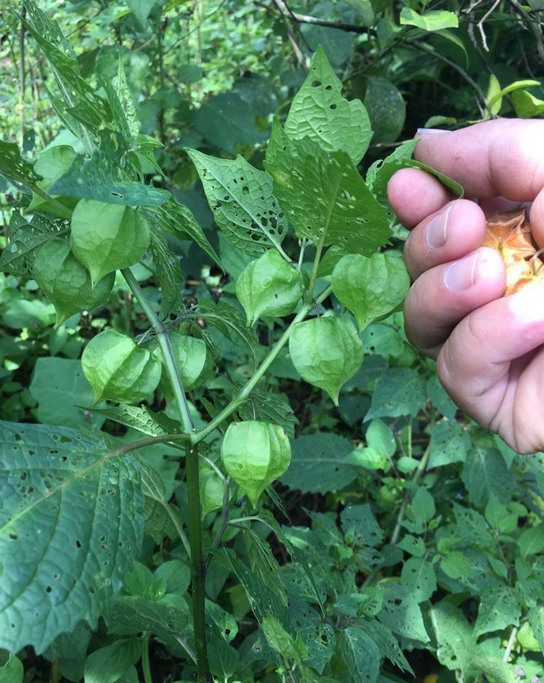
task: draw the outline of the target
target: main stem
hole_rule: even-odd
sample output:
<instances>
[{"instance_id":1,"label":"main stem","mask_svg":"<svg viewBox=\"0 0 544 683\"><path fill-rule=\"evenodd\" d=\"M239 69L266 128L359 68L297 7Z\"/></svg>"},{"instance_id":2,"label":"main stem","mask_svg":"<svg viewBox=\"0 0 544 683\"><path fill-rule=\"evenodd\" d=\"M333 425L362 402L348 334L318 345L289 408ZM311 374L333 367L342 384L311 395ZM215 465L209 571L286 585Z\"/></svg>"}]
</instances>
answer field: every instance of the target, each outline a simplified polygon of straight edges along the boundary
<instances>
[{"instance_id":1,"label":"main stem","mask_svg":"<svg viewBox=\"0 0 544 683\"><path fill-rule=\"evenodd\" d=\"M191 441L186 444L186 464L188 503L189 512L188 519L191 562L193 621L198 679L199 683L213 683L209 668L206 641L205 608L205 568L203 556L201 525L201 509L199 479L199 467L198 446ZM166 329L149 303L130 269L123 269L123 276L156 332L168 375L174 392L175 402L181 423L190 437L194 432L194 427L180 376Z\"/></svg>"},{"instance_id":2,"label":"main stem","mask_svg":"<svg viewBox=\"0 0 544 683\"><path fill-rule=\"evenodd\" d=\"M197 665L197 675L199 683L214 683L209 671L206 637L205 608L205 577L206 571L204 561L201 528L201 510L199 486L199 469L198 444L186 444L186 461L187 489L189 505L188 519L191 554L191 580L194 636Z\"/></svg>"}]
</instances>

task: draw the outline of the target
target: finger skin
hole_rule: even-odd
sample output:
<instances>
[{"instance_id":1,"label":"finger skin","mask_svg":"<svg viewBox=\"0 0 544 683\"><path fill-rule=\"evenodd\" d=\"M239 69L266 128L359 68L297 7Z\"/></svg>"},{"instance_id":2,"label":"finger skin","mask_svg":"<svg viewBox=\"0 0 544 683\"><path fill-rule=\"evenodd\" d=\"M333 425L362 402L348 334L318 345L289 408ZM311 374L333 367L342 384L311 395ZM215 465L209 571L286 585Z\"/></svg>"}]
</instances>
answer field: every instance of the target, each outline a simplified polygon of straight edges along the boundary
<instances>
[{"instance_id":1,"label":"finger skin","mask_svg":"<svg viewBox=\"0 0 544 683\"><path fill-rule=\"evenodd\" d=\"M486 223L485 215L478 205L468 200L455 200L447 204L440 210L430 215L412 230L404 247L404 260L411 275L414 279L431 268L460 258L470 253L482 245L485 237ZM444 223L444 235L445 241L443 246L433 247L429 234L429 226L432 220L442 215Z\"/></svg>"},{"instance_id":2,"label":"finger skin","mask_svg":"<svg viewBox=\"0 0 544 683\"><path fill-rule=\"evenodd\" d=\"M415 150L415 158L451 177L461 184L468 195L480 198L490 198L500 196L519 202L532 201L544 186L544 120L498 119L481 123L462 129L438 135L423 134Z\"/></svg>"},{"instance_id":3,"label":"finger skin","mask_svg":"<svg viewBox=\"0 0 544 683\"><path fill-rule=\"evenodd\" d=\"M467 257L468 265L475 263L472 271L474 283L466 289L454 290L447 286L446 273L452 264L446 264L430 269L419 277L409 291L404 304L404 314L406 334L410 342L426 355L436 358L441 347L457 324L474 310L502 296L505 288L506 278L504 263L500 255L494 249L482 248Z\"/></svg>"},{"instance_id":4,"label":"finger skin","mask_svg":"<svg viewBox=\"0 0 544 683\"><path fill-rule=\"evenodd\" d=\"M388 199L398 218L405 227L411 228L419 223L426 217L442 208L452 198L450 193L436 178L421 170L412 168L407 168L396 172L391 178L388 184Z\"/></svg>"},{"instance_id":5,"label":"finger skin","mask_svg":"<svg viewBox=\"0 0 544 683\"><path fill-rule=\"evenodd\" d=\"M458 324L438 355L437 369L440 380L455 402L467 413L485 427L503 434L512 434L513 447L520 452L530 452L535 446L542 447L542 418L536 415L536 420L530 418L542 404L542 375L534 371L538 366L544 372L544 357L541 349L533 354L544 342L544 282L526 287L517 294L496 300L472 312Z\"/></svg>"}]
</instances>

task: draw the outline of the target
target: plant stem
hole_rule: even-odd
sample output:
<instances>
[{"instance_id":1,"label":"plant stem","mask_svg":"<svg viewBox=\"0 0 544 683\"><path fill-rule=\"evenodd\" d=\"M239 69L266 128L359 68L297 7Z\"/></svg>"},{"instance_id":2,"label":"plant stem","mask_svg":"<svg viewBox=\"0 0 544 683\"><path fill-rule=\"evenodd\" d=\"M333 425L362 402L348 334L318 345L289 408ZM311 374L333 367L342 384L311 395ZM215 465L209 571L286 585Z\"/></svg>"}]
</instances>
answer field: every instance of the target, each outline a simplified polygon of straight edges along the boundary
<instances>
[{"instance_id":1,"label":"plant stem","mask_svg":"<svg viewBox=\"0 0 544 683\"><path fill-rule=\"evenodd\" d=\"M252 377L246 384L236 397L207 425L193 435L193 443L198 443L210 434L245 401L249 398L250 394L288 341L293 331L295 325L305 319L312 307L312 303L306 303L302 308ZM328 287L317 299L317 303L320 303L328 297L332 292L332 288Z\"/></svg>"},{"instance_id":2,"label":"plant stem","mask_svg":"<svg viewBox=\"0 0 544 683\"><path fill-rule=\"evenodd\" d=\"M142 639L142 655L141 659L142 663L142 670L145 683L153 683L150 665L149 650L149 646L150 634L146 633Z\"/></svg>"},{"instance_id":3,"label":"plant stem","mask_svg":"<svg viewBox=\"0 0 544 683\"><path fill-rule=\"evenodd\" d=\"M25 31L24 19L26 14L26 10L23 4L21 10L21 19L19 31L19 72L18 76L19 80L19 96L20 118L20 142L21 148L23 147L25 132L25 111L24 106L25 84Z\"/></svg>"},{"instance_id":4,"label":"plant stem","mask_svg":"<svg viewBox=\"0 0 544 683\"><path fill-rule=\"evenodd\" d=\"M305 301L309 306L312 302L313 298L313 293L322 252L327 234L327 229L324 229L316 248L316 252L313 265L309 284L307 292L305 297Z\"/></svg>"},{"instance_id":5,"label":"plant stem","mask_svg":"<svg viewBox=\"0 0 544 683\"><path fill-rule=\"evenodd\" d=\"M186 461L189 535L191 551L191 584L194 636L197 664L197 674L199 683L213 683L209 670L207 651L205 615L205 576L206 572L203 555L201 524L201 509L199 485L199 461L197 444L186 444Z\"/></svg>"},{"instance_id":6,"label":"plant stem","mask_svg":"<svg viewBox=\"0 0 544 683\"><path fill-rule=\"evenodd\" d=\"M391 545L396 545L402 527L402 523L410 500L410 496L408 491L406 491L397 519L395 527L390 541ZM412 484L415 485L420 481L426 470L430 456L430 447L427 448L421 460L412 480Z\"/></svg>"},{"instance_id":7,"label":"plant stem","mask_svg":"<svg viewBox=\"0 0 544 683\"><path fill-rule=\"evenodd\" d=\"M190 433L194 432L194 427L183 387L166 328L164 326L149 303L140 286L130 269L122 269L122 273L126 281L142 308L146 316L153 327L158 338L159 344L165 363L166 370L174 393L176 407L185 432Z\"/></svg>"},{"instance_id":8,"label":"plant stem","mask_svg":"<svg viewBox=\"0 0 544 683\"><path fill-rule=\"evenodd\" d=\"M50 672L49 677L49 683L60 683L62 677L61 672L61 663L60 659L55 659L51 664Z\"/></svg>"}]
</instances>

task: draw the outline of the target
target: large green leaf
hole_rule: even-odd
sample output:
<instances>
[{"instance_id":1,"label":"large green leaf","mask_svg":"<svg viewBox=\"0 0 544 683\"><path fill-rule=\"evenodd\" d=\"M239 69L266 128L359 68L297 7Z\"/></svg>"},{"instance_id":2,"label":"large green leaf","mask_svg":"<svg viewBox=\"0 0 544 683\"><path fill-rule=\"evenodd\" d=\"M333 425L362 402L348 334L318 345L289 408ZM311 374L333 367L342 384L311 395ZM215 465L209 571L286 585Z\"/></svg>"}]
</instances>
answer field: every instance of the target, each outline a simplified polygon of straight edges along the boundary
<instances>
[{"instance_id":1,"label":"large green leaf","mask_svg":"<svg viewBox=\"0 0 544 683\"><path fill-rule=\"evenodd\" d=\"M217 95L207 100L193 115L193 123L196 129L205 136L208 141L232 154L237 144L249 144L253 145L264 142L266 137L257 130L255 120L256 114L248 104L237 93L231 92Z\"/></svg>"},{"instance_id":2,"label":"large green leaf","mask_svg":"<svg viewBox=\"0 0 544 683\"><path fill-rule=\"evenodd\" d=\"M386 210L378 203L358 173L352 162L345 152L339 151L328 153L308 137L301 140L290 141L276 120L273 125L271 140L267 149L265 167L274 180L274 193L293 226L298 237L304 237L316 243L321 238L325 246L337 244L347 252L371 256L378 248L386 243L391 233L388 223Z\"/></svg>"},{"instance_id":3,"label":"large green leaf","mask_svg":"<svg viewBox=\"0 0 544 683\"><path fill-rule=\"evenodd\" d=\"M380 652L373 640L366 632L359 628L355 627L348 627L343 632L340 641L340 646L344 661L348 668L351 680L355 683L375 683L378 677L380 666Z\"/></svg>"},{"instance_id":4,"label":"large green leaf","mask_svg":"<svg viewBox=\"0 0 544 683\"><path fill-rule=\"evenodd\" d=\"M144 631L152 633L171 646L179 645L179 639L185 641L191 632L191 617L188 609L182 600L171 601L163 599L159 600L151 597L137 596L124 596L116 598L113 604L112 615L114 622L122 626L139 631Z\"/></svg>"},{"instance_id":5,"label":"large green leaf","mask_svg":"<svg viewBox=\"0 0 544 683\"><path fill-rule=\"evenodd\" d=\"M377 417L398 417L404 415L416 415L419 410L425 407L427 398L424 381L419 375L417 371L411 368L389 368L377 379L372 399L371 407L364 419L367 420Z\"/></svg>"},{"instance_id":6,"label":"large green leaf","mask_svg":"<svg viewBox=\"0 0 544 683\"><path fill-rule=\"evenodd\" d=\"M402 586L396 583L382 583L384 594L384 601L382 610L378 615L378 619L386 626L390 628L393 632L410 639L417 640L425 643L429 641L423 620L422 613L414 595Z\"/></svg>"},{"instance_id":7,"label":"large green leaf","mask_svg":"<svg viewBox=\"0 0 544 683\"><path fill-rule=\"evenodd\" d=\"M82 429L99 429L105 421L104 417L98 414L94 415L80 406L92 403L93 399L93 390L83 374L80 360L62 358L58 357L42 357L37 360L29 390L38 403L37 417L43 424L58 425Z\"/></svg>"},{"instance_id":8,"label":"large green leaf","mask_svg":"<svg viewBox=\"0 0 544 683\"><path fill-rule=\"evenodd\" d=\"M373 144L393 143L397 140L403 129L406 116L406 104L399 89L390 81L380 76L373 76L368 79L364 102L374 133Z\"/></svg>"},{"instance_id":9,"label":"large green leaf","mask_svg":"<svg viewBox=\"0 0 544 683\"><path fill-rule=\"evenodd\" d=\"M443 10L435 10L427 12L422 15L408 7L404 7L401 12L400 21L400 25L410 25L415 26L426 31L436 31L444 29L459 27L459 19L456 13Z\"/></svg>"},{"instance_id":10,"label":"large green leaf","mask_svg":"<svg viewBox=\"0 0 544 683\"><path fill-rule=\"evenodd\" d=\"M0 680L4 683L23 683L24 673L24 667L22 662L14 655L8 655L7 661L3 664L1 663L3 658L0 657Z\"/></svg>"},{"instance_id":11,"label":"large green leaf","mask_svg":"<svg viewBox=\"0 0 544 683\"><path fill-rule=\"evenodd\" d=\"M445 602L433 605L429 613L437 645L437 657L439 662L451 670L463 670L468 655L472 632L471 628L461 610L452 604Z\"/></svg>"},{"instance_id":12,"label":"large green leaf","mask_svg":"<svg viewBox=\"0 0 544 683\"><path fill-rule=\"evenodd\" d=\"M295 440L293 444L291 465L282 478L282 482L291 488L298 489L303 492L324 493L333 490L340 490L353 481L357 476L357 469L347 457L353 452L354 448L350 442L343 437L323 432L317 432L311 435L302 436Z\"/></svg>"},{"instance_id":13,"label":"large green leaf","mask_svg":"<svg viewBox=\"0 0 544 683\"><path fill-rule=\"evenodd\" d=\"M195 150L188 150L189 155L197 169L216 222L232 245L251 256L258 257L272 246L281 249L281 243L288 229L288 223L272 192L272 181L267 174L254 168L240 156L233 160L220 159L209 156Z\"/></svg>"},{"instance_id":14,"label":"large green leaf","mask_svg":"<svg viewBox=\"0 0 544 683\"><path fill-rule=\"evenodd\" d=\"M465 466L462 473L462 480L469 494L469 499L473 505L480 508L485 506L491 495L495 495L502 503L507 504L511 499L514 489L514 481L499 450L486 448L478 448L470 451L466 459Z\"/></svg>"},{"instance_id":15,"label":"large green leaf","mask_svg":"<svg viewBox=\"0 0 544 683\"><path fill-rule=\"evenodd\" d=\"M290 139L301 139L308 136L325 150L330 152L341 150L347 153L355 165L361 160L367 150L372 134L369 117L365 108L360 100L349 102L341 96L342 84L331 67L323 48L319 46L313 58L307 78L293 100L285 125L285 132Z\"/></svg>"},{"instance_id":16,"label":"large green leaf","mask_svg":"<svg viewBox=\"0 0 544 683\"><path fill-rule=\"evenodd\" d=\"M34 170L33 166L22 158L17 144L5 142L0 140L0 174L3 174L25 185L35 185L41 178Z\"/></svg>"},{"instance_id":17,"label":"large green leaf","mask_svg":"<svg viewBox=\"0 0 544 683\"><path fill-rule=\"evenodd\" d=\"M495 631L501 630L509 626L518 626L521 613L521 609L520 598L515 589L498 581L492 580L482 594L478 613L478 617L474 626L474 633L475 637Z\"/></svg>"},{"instance_id":18,"label":"large green leaf","mask_svg":"<svg viewBox=\"0 0 544 683\"><path fill-rule=\"evenodd\" d=\"M0 647L16 652L26 645L33 645L37 652L42 652L60 632L73 630L79 621L85 620L94 625L108 602L121 586L123 574L130 569L134 557L139 551L143 532L142 497L138 467L131 455L113 458L109 455L111 448L104 438L89 436L72 429L30 424L19 425L3 422L0 426L0 487L3 493L0 509Z\"/></svg>"},{"instance_id":19,"label":"large green leaf","mask_svg":"<svg viewBox=\"0 0 544 683\"><path fill-rule=\"evenodd\" d=\"M310 666L321 674L335 652L336 640L335 632L331 625L323 622L320 614L305 602L290 597L289 604L289 611L291 622L291 632L300 635L308 651L308 657L305 661L306 665Z\"/></svg>"}]
</instances>

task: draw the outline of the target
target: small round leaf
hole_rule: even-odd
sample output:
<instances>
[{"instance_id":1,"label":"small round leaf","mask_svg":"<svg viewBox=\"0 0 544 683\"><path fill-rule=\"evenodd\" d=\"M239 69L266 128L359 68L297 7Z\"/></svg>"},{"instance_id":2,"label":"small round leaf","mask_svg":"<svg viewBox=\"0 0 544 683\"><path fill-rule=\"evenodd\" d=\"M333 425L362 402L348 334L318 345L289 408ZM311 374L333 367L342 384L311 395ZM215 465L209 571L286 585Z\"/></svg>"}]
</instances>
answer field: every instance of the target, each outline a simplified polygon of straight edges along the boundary
<instances>
[{"instance_id":1,"label":"small round leaf","mask_svg":"<svg viewBox=\"0 0 544 683\"><path fill-rule=\"evenodd\" d=\"M248 264L239 277L236 286L236 294L246 313L249 325L253 325L260 316L285 316L293 312L303 293L303 285L300 271L287 263L276 250L266 251L262 256Z\"/></svg>"},{"instance_id":2,"label":"small round leaf","mask_svg":"<svg viewBox=\"0 0 544 683\"><path fill-rule=\"evenodd\" d=\"M71 254L69 242L61 238L52 238L39 247L36 253L33 271L33 277L44 293L54 304L56 312L56 327L76 313L86 310L91 310L104 303L112 289L116 277L112 273L101 279L92 287L90 275L84 266Z\"/></svg>"},{"instance_id":3,"label":"small round leaf","mask_svg":"<svg viewBox=\"0 0 544 683\"><path fill-rule=\"evenodd\" d=\"M339 392L343 384L357 372L363 360L363 345L353 323L347 318L322 317L298 323L294 328L289 345L291 359L296 369L304 380L326 391L337 406Z\"/></svg>"},{"instance_id":4,"label":"small round leaf","mask_svg":"<svg viewBox=\"0 0 544 683\"><path fill-rule=\"evenodd\" d=\"M84 373L95 393L95 402L102 400L120 401L131 404L141 402L155 390L160 380L161 365L154 355L146 349L137 346L135 342L129 337L110 329L99 334L88 343L82 355L82 365Z\"/></svg>"},{"instance_id":5,"label":"small round leaf","mask_svg":"<svg viewBox=\"0 0 544 683\"><path fill-rule=\"evenodd\" d=\"M291 449L289 440L280 426L260 421L248 421L230 424L224 437L221 452L224 465L229 475L244 491L254 506L265 488L284 473L287 469L291 460Z\"/></svg>"},{"instance_id":6,"label":"small round leaf","mask_svg":"<svg viewBox=\"0 0 544 683\"><path fill-rule=\"evenodd\" d=\"M130 267L139 261L149 247L150 239L150 232L147 220L134 209L125 205L107 204L92 200L82 199L77 205L72 215L71 228L71 245L74 255L90 271L93 284L107 274L116 270Z\"/></svg>"}]
</instances>

